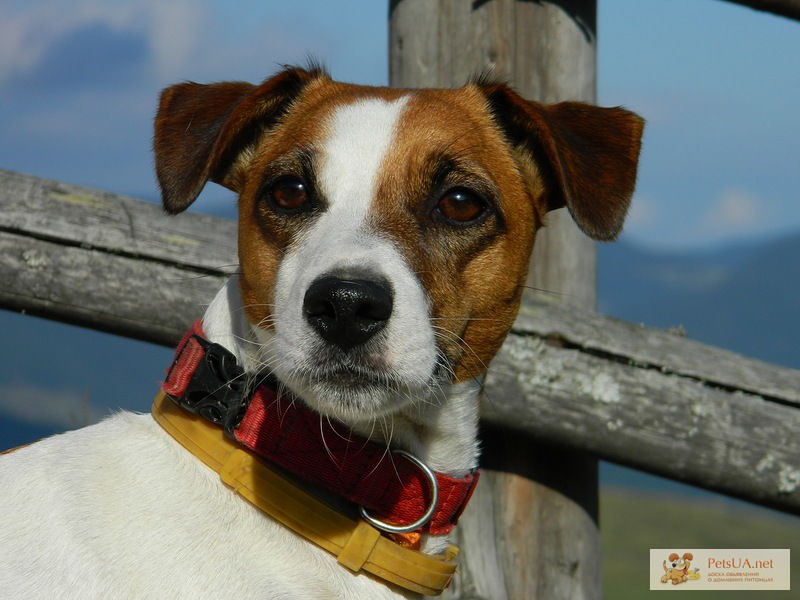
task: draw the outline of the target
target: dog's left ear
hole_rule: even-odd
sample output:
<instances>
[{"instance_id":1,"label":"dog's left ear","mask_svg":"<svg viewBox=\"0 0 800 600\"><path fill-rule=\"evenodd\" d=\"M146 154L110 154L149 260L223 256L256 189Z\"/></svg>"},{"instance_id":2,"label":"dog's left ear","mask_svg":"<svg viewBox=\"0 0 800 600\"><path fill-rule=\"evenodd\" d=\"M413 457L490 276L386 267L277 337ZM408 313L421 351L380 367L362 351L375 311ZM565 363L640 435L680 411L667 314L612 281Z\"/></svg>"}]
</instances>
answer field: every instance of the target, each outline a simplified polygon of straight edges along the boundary
<instances>
[{"instance_id":1,"label":"dog's left ear","mask_svg":"<svg viewBox=\"0 0 800 600\"><path fill-rule=\"evenodd\" d=\"M634 189L644 121L638 115L621 108L604 108L577 102L568 102L546 105L524 99L505 84L479 84L489 103L490 110L512 145L521 152L523 159L533 161L545 179L547 210L567 207L578 225L587 235L599 240L613 240L621 230Z\"/></svg>"},{"instance_id":2,"label":"dog's left ear","mask_svg":"<svg viewBox=\"0 0 800 600\"><path fill-rule=\"evenodd\" d=\"M155 122L154 149L156 171L165 210L173 214L183 211L195 200L209 179L237 191L237 183L230 175L230 167L240 152L255 141L262 132L278 121L289 104L311 80L325 75L320 69L287 68L258 86L242 82L226 82L210 84L184 83L171 86L162 92Z\"/></svg>"},{"instance_id":3,"label":"dog's left ear","mask_svg":"<svg viewBox=\"0 0 800 600\"><path fill-rule=\"evenodd\" d=\"M688 552L685 552L682 558L685 560L689 560L689 561L693 560L693 554Z\"/></svg>"}]
</instances>

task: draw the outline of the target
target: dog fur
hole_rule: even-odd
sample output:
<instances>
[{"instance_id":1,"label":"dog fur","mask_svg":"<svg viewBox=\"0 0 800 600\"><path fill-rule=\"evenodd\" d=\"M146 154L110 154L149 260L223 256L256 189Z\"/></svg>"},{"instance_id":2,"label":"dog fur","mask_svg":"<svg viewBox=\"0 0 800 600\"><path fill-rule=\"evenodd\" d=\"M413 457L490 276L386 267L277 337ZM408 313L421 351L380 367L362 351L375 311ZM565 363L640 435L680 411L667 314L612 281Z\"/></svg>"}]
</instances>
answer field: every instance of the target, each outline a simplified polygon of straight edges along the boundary
<instances>
[{"instance_id":1,"label":"dog fur","mask_svg":"<svg viewBox=\"0 0 800 600\"><path fill-rule=\"evenodd\" d=\"M661 580L662 583L667 583L669 580L674 585L680 584L689 580L689 570L693 556L691 552L686 552L681 556L676 553L669 554L669 567L666 560L662 561L662 566L665 573Z\"/></svg>"},{"instance_id":2,"label":"dog fur","mask_svg":"<svg viewBox=\"0 0 800 600\"><path fill-rule=\"evenodd\" d=\"M477 81L456 90L400 90L341 84L319 69L287 68L258 86L237 82L175 85L163 92L155 127L156 168L166 210L174 214L187 208L210 179L238 192L240 270L217 295L202 317L206 336L231 350L250 375L268 370L313 410L374 440L410 451L436 470L460 477L477 465L479 450L477 435L480 378L515 320L536 232L548 211L566 205L581 228L595 239L613 239L620 230L633 191L643 122L629 111L569 103L547 106L524 100L506 85ZM50 438L0 458L0 588L4 597L47 598L394 598L406 595L365 575L355 575L338 565L335 559L257 511L226 488L217 477L167 435L149 416L122 412L91 427ZM336 347L315 332L302 308L310 285L324 276L375 281L390 291L393 312L377 334L349 350ZM422 551L439 552L447 539L427 535Z\"/></svg>"}]
</instances>

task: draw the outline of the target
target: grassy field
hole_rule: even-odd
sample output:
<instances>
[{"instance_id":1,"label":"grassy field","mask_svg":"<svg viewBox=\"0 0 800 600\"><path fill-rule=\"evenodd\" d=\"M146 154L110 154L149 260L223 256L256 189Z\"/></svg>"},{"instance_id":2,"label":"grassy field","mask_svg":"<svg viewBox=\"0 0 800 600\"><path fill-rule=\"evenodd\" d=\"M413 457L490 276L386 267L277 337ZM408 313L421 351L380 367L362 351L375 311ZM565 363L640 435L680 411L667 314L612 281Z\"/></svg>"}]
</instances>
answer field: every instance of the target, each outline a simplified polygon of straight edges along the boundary
<instances>
[{"instance_id":1,"label":"grassy field","mask_svg":"<svg viewBox=\"0 0 800 600\"><path fill-rule=\"evenodd\" d=\"M780 592L746 591L732 592L696 591L689 597L698 597L703 600L734 600L774 598L800 598L800 518L790 516L746 505L733 506L679 496L644 493L623 488L604 487L601 494L600 521L603 555L604 599L609 600L639 600L657 592L649 592L649 548L673 548L677 550L696 548L790 548L792 561L791 580L793 591Z\"/></svg>"}]
</instances>

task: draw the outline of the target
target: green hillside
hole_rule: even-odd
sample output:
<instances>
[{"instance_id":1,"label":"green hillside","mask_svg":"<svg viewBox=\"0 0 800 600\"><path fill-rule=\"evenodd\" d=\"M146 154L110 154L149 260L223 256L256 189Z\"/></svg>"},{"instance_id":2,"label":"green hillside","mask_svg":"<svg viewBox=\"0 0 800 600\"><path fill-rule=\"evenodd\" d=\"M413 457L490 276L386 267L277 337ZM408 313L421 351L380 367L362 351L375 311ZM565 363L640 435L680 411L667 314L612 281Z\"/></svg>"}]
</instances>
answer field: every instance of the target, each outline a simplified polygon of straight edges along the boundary
<instances>
[{"instance_id":1,"label":"green hillside","mask_svg":"<svg viewBox=\"0 0 800 600\"><path fill-rule=\"evenodd\" d=\"M694 592L703 600L733 600L775 598L787 599L800 597L800 518L744 505L719 505L713 502L663 494L645 493L629 489L607 487L602 490L600 501L600 527L602 538L603 559L604 597L608 600L638 600L657 593L649 591L649 548L662 548L688 549L697 548L791 548L792 565L791 576L793 591L779 592L748 591L732 592Z\"/></svg>"}]
</instances>

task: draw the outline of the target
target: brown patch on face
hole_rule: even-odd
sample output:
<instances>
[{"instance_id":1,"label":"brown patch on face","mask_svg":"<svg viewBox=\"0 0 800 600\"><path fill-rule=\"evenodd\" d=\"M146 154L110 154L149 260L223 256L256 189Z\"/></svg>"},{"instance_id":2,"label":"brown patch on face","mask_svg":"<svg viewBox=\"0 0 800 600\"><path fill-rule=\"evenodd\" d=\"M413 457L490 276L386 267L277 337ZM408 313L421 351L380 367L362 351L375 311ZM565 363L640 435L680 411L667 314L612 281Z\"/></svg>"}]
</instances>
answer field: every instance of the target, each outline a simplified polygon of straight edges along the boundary
<instances>
[{"instance_id":1,"label":"brown patch on face","mask_svg":"<svg viewBox=\"0 0 800 600\"><path fill-rule=\"evenodd\" d=\"M447 357L458 381L470 379L484 371L506 336L517 313L536 229L541 225L545 207L541 198L542 188L534 168L521 173L506 142L497 129L487 108L485 98L476 88L470 86L457 90L421 90L413 93L398 126L390 153L385 159L376 199L373 227L388 234L399 246L430 297L432 322L440 349ZM436 209L440 198L451 189L473 190L486 202L483 217L467 224L450 222Z\"/></svg>"},{"instance_id":2,"label":"brown patch on face","mask_svg":"<svg viewBox=\"0 0 800 600\"><path fill-rule=\"evenodd\" d=\"M367 97L379 97L388 101L399 97L404 92L385 88L374 88L344 84L325 79L318 79L309 84L295 100L279 125L262 137L257 146L242 154L236 162L231 177L239 183L239 240L240 284L244 309L250 321L266 329L273 329L271 321L275 282L282 257L301 231L315 218L315 211L298 215L282 215L270 209L264 201L270 182L286 175L303 179L321 210L326 200L317 193L314 177L314 163L319 151L319 145L326 137L326 126L332 113L339 107Z\"/></svg>"}]
</instances>

